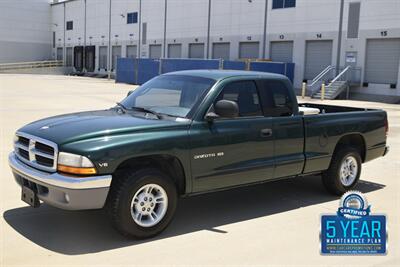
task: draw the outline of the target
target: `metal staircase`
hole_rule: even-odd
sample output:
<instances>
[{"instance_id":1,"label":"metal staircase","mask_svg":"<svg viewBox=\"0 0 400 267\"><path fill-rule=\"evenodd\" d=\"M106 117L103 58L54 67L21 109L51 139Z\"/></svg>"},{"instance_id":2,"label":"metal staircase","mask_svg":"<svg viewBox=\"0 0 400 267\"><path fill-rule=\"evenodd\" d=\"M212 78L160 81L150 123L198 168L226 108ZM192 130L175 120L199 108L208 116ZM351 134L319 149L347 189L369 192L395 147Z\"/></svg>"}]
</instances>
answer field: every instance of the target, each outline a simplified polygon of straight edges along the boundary
<instances>
[{"instance_id":1,"label":"metal staircase","mask_svg":"<svg viewBox=\"0 0 400 267\"><path fill-rule=\"evenodd\" d=\"M327 81L332 80L335 76L335 67L329 65L322 71L312 80L307 84L307 87L308 95L312 96L320 91L322 83L323 85L324 81Z\"/></svg>"},{"instance_id":2,"label":"metal staircase","mask_svg":"<svg viewBox=\"0 0 400 267\"><path fill-rule=\"evenodd\" d=\"M325 87L325 92L324 99L334 99L339 95L345 90L347 89L348 85L347 81L336 81ZM312 94L312 98L321 98L321 90L318 91L318 92L313 95Z\"/></svg>"},{"instance_id":3,"label":"metal staircase","mask_svg":"<svg viewBox=\"0 0 400 267\"><path fill-rule=\"evenodd\" d=\"M336 98L345 90L349 91L349 84L348 80L349 74L351 68L352 67L348 66L345 68L329 82L329 84L325 86L325 92L324 99L334 99ZM317 90L313 90L311 93L311 97L314 98L321 98L321 85L325 82L321 82ZM335 69L334 67L330 66L330 70ZM325 70L320 73L326 72L326 68Z\"/></svg>"}]
</instances>

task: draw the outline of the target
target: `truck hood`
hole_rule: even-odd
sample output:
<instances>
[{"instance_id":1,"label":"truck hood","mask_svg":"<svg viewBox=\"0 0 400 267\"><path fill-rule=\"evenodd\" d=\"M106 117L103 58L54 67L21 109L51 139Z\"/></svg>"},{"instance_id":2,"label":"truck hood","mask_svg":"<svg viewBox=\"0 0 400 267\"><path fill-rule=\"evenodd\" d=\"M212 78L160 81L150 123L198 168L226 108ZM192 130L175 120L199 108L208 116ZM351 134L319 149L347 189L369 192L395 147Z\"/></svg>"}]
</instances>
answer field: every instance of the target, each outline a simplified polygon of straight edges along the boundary
<instances>
[{"instance_id":1,"label":"truck hood","mask_svg":"<svg viewBox=\"0 0 400 267\"><path fill-rule=\"evenodd\" d=\"M130 112L125 113L119 112L115 109L103 110L83 112L56 116L47 118L33 122L19 129L18 131L36 136L56 143L60 145L76 141L104 136L107 136L138 131L146 131L154 129L177 126L189 125L190 121L185 119L170 120L162 119L153 119L153 117L147 118L135 116Z\"/></svg>"}]
</instances>

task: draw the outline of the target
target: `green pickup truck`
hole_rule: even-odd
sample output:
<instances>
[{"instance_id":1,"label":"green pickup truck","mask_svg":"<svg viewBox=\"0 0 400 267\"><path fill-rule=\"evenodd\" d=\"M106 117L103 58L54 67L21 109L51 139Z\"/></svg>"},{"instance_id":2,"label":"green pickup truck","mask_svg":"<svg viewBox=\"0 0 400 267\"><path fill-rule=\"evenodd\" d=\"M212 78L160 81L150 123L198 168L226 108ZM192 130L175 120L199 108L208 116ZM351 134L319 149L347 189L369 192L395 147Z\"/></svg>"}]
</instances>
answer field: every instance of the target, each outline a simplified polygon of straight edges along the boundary
<instances>
[{"instance_id":1,"label":"green pickup truck","mask_svg":"<svg viewBox=\"0 0 400 267\"><path fill-rule=\"evenodd\" d=\"M385 155L389 151L386 143L388 128L386 111L315 104L298 104L290 81L284 76L275 74L244 71L193 70L169 73L156 77L128 94L126 98L110 109L69 114L47 118L28 124L17 131L14 140L14 150L9 156L9 163L15 178L22 188L21 199L36 208L43 202L62 209L75 210L104 208L108 210L112 223L118 231L127 236L138 238L152 237L165 229L172 219L179 197L270 181L313 174L321 174L323 184L329 192L339 196L356 185L360 176L362 163Z\"/></svg>"}]
</instances>

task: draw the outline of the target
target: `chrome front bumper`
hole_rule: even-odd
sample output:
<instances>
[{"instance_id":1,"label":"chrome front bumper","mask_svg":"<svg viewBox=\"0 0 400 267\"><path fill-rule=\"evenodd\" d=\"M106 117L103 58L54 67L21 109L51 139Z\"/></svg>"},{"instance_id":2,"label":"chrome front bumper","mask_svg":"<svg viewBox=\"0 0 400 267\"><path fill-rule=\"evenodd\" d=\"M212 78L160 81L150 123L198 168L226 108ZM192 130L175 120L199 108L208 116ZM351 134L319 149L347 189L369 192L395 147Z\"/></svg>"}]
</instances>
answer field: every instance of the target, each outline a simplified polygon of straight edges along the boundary
<instances>
[{"instance_id":1,"label":"chrome front bumper","mask_svg":"<svg viewBox=\"0 0 400 267\"><path fill-rule=\"evenodd\" d=\"M13 151L9 156L9 164L16 180L21 186L27 184L36 187L37 194L39 199L48 204L60 208L70 210L99 209L103 207L105 203L111 183L112 175L80 177L69 176L56 173L48 173L33 168L21 162L17 157Z\"/></svg>"}]
</instances>

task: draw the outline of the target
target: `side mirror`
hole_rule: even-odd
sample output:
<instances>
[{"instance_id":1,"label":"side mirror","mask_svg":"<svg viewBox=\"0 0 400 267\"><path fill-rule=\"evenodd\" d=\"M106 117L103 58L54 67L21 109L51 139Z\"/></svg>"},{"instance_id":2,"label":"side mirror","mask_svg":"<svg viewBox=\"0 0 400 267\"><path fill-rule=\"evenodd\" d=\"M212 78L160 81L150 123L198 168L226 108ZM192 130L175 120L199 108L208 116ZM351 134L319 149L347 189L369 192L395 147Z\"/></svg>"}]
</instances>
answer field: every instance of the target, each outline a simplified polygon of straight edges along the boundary
<instances>
[{"instance_id":1,"label":"side mirror","mask_svg":"<svg viewBox=\"0 0 400 267\"><path fill-rule=\"evenodd\" d=\"M214 105L214 109L215 113L209 112L206 116L207 119L213 119L217 117L226 118L234 118L239 116L239 108L236 102L228 100L220 100Z\"/></svg>"},{"instance_id":2,"label":"side mirror","mask_svg":"<svg viewBox=\"0 0 400 267\"><path fill-rule=\"evenodd\" d=\"M208 112L205 117L208 122L211 122L220 117L215 113L213 112Z\"/></svg>"},{"instance_id":3,"label":"side mirror","mask_svg":"<svg viewBox=\"0 0 400 267\"><path fill-rule=\"evenodd\" d=\"M134 92L134 90L132 90L128 92L127 95L128 96Z\"/></svg>"}]
</instances>

